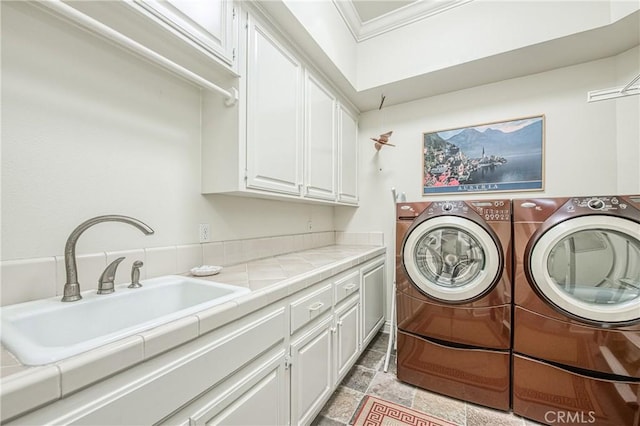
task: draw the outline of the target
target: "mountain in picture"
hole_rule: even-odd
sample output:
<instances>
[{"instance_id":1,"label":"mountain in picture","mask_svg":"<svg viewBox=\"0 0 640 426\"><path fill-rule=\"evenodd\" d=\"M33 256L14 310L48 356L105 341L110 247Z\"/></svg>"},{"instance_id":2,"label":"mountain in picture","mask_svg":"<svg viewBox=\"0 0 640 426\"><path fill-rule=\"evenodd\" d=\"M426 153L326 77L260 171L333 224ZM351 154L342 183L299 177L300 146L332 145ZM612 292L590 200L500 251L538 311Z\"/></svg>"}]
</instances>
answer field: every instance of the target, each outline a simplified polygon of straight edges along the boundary
<instances>
[{"instance_id":1,"label":"mountain in picture","mask_svg":"<svg viewBox=\"0 0 640 426\"><path fill-rule=\"evenodd\" d=\"M542 119L513 132L505 132L490 128L482 132L472 128L468 128L446 140L446 142L450 143L456 146L469 157L478 157L482 156L483 149L488 154L498 154L504 156L526 152L541 152L540 137L542 133Z\"/></svg>"}]
</instances>

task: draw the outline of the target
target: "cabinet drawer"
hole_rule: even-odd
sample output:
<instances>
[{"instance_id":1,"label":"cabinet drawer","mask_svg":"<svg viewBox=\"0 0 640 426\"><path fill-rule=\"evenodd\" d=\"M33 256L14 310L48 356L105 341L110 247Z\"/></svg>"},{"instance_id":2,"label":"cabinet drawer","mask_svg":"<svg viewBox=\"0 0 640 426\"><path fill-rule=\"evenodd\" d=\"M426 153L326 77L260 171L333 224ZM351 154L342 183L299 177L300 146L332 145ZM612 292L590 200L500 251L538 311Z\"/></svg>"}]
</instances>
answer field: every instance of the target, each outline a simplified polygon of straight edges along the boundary
<instances>
[{"instance_id":1,"label":"cabinet drawer","mask_svg":"<svg viewBox=\"0 0 640 426\"><path fill-rule=\"evenodd\" d=\"M360 274L358 270L352 272L347 275L340 278L335 282L335 303L337 304L349 296L358 292L360 288Z\"/></svg>"},{"instance_id":2,"label":"cabinet drawer","mask_svg":"<svg viewBox=\"0 0 640 426\"><path fill-rule=\"evenodd\" d=\"M317 289L300 296L293 301L290 305L291 311L291 328L290 333L292 334L312 320L318 317L325 312L331 310L332 306L332 286L330 282Z\"/></svg>"}]
</instances>

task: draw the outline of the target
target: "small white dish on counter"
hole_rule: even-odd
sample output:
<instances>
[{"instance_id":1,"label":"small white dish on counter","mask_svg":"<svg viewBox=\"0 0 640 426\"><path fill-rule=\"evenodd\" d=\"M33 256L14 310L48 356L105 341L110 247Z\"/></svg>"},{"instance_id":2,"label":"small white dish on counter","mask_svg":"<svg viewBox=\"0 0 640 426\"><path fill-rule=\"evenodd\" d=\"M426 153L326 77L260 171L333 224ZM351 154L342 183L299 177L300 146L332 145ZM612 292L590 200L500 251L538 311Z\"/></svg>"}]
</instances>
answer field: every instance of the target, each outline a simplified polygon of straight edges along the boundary
<instances>
[{"instance_id":1,"label":"small white dish on counter","mask_svg":"<svg viewBox=\"0 0 640 426\"><path fill-rule=\"evenodd\" d=\"M192 268L190 271L193 276L197 276L199 277L215 275L219 273L222 269L222 267L220 266L207 265L203 265L201 266Z\"/></svg>"}]
</instances>

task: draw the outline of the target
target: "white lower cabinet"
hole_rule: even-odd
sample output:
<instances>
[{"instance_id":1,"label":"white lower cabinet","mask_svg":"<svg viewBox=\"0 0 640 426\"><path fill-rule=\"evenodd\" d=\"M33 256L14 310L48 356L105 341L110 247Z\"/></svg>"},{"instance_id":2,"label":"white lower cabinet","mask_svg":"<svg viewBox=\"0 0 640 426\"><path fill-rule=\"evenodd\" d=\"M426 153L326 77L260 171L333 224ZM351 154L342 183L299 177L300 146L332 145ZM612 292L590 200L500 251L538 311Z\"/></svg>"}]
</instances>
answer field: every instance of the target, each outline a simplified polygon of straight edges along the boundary
<instances>
[{"instance_id":1,"label":"white lower cabinet","mask_svg":"<svg viewBox=\"0 0 640 426\"><path fill-rule=\"evenodd\" d=\"M118 424L211 425L306 425L312 422L383 322L384 260L382 256L362 267L358 266L273 303L182 345L46 406L5 423L9 425L67 424L113 425Z\"/></svg>"},{"instance_id":2,"label":"white lower cabinet","mask_svg":"<svg viewBox=\"0 0 640 426\"><path fill-rule=\"evenodd\" d=\"M336 310L336 334L335 357L336 374L335 381L337 385L340 382L356 361L360 353L360 306L359 295L355 295Z\"/></svg>"},{"instance_id":3,"label":"white lower cabinet","mask_svg":"<svg viewBox=\"0 0 640 426\"><path fill-rule=\"evenodd\" d=\"M360 268L355 269L318 284L294 297L290 304L292 337L290 349L291 355L291 425L307 425L313 421L345 375L354 364L361 352L360 327Z\"/></svg>"},{"instance_id":4,"label":"white lower cabinet","mask_svg":"<svg viewBox=\"0 0 640 426\"><path fill-rule=\"evenodd\" d=\"M334 387L333 378L333 319L331 315L326 315L317 325L294 340L291 345L291 425L308 424L313 420L333 391Z\"/></svg>"},{"instance_id":5,"label":"white lower cabinet","mask_svg":"<svg viewBox=\"0 0 640 426\"><path fill-rule=\"evenodd\" d=\"M362 313L362 322L363 344L365 346L371 341L384 322L384 284L386 275L384 259L378 259L362 267L361 280L361 300L363 308Z\"/></svg>"}]
</instances>

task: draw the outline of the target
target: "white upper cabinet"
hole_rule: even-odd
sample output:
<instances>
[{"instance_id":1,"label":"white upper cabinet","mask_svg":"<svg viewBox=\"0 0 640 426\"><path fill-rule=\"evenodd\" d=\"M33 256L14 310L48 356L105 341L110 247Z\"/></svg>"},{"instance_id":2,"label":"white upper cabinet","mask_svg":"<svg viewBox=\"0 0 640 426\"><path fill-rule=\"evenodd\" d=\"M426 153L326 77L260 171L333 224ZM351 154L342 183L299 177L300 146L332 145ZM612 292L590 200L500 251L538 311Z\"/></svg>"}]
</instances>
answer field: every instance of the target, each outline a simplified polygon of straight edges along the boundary
<instances>
[{"instance_id":1,"label":"white upper cabinet","mask_svg":"<svg viewBox=\"0 0 640 426\"><path fill-rule=\"evenodd\" d=\"M302 67L295 57L260 25L254 20L249 21L247 69L247 148L246 152L247 188L262 189L288 194L299 195L301 190L302 148L300 142L302 138Z\"/></svg>"},{"instance_id":2,"label":"white upper cabinet","mask_svg":"<svg viewBox=\"0 0 640 426\"><path fill-rule=\"evenodd\" d=\"M338 106L338 165L337 169L338 185L338 201L343 203L358 204L358 148L357 144L358 132L357 119L344 105L340 104Z\"/></svg>"},{"instance_id":3,"label":"white upper cabinet","mask_svg":"<svg viewBox=\"0 0 640 426\"><path fill-rule=\"evenodd\" d=\"M335 115L336 111L336 100L334 95L317 79L307 71L305 77L305 159L304 163L305 175L305 196L309 197L336 201L336 178L335 167L337 155Z\"/></svg>"},{"instance_id":4,"label":"white upper cabinet","mask_svg":"<svg viewBox=\"0 0 640 426\"><path fill-rule=\"evenodd\" d=\"M233 40L233 21L235 17L234 8L232 2L228 0L135 0L134 2L152 15L160 22L164 24L177 35L187 39L207 52L216 56L232 67L235 60L235 50Z\"/></svg>"},{"instance_id":5,"label":"white upper cabinet","mask_svg":"<svg viewBox=\"0 0 640 426\"><path fill-rule=\"evenodd\" d=\"M238 63L240 100L238 104L228 107L216 97L203 94L202 145L202 193L216 193L292 200L312 203L357 205L357 117L342 103L344 99L331 83L322 77L287 38L277 28L273 28L255 5L243 3L242 7L247 9L240 16L239 49Z\"/></svg>"}]
</instances>

